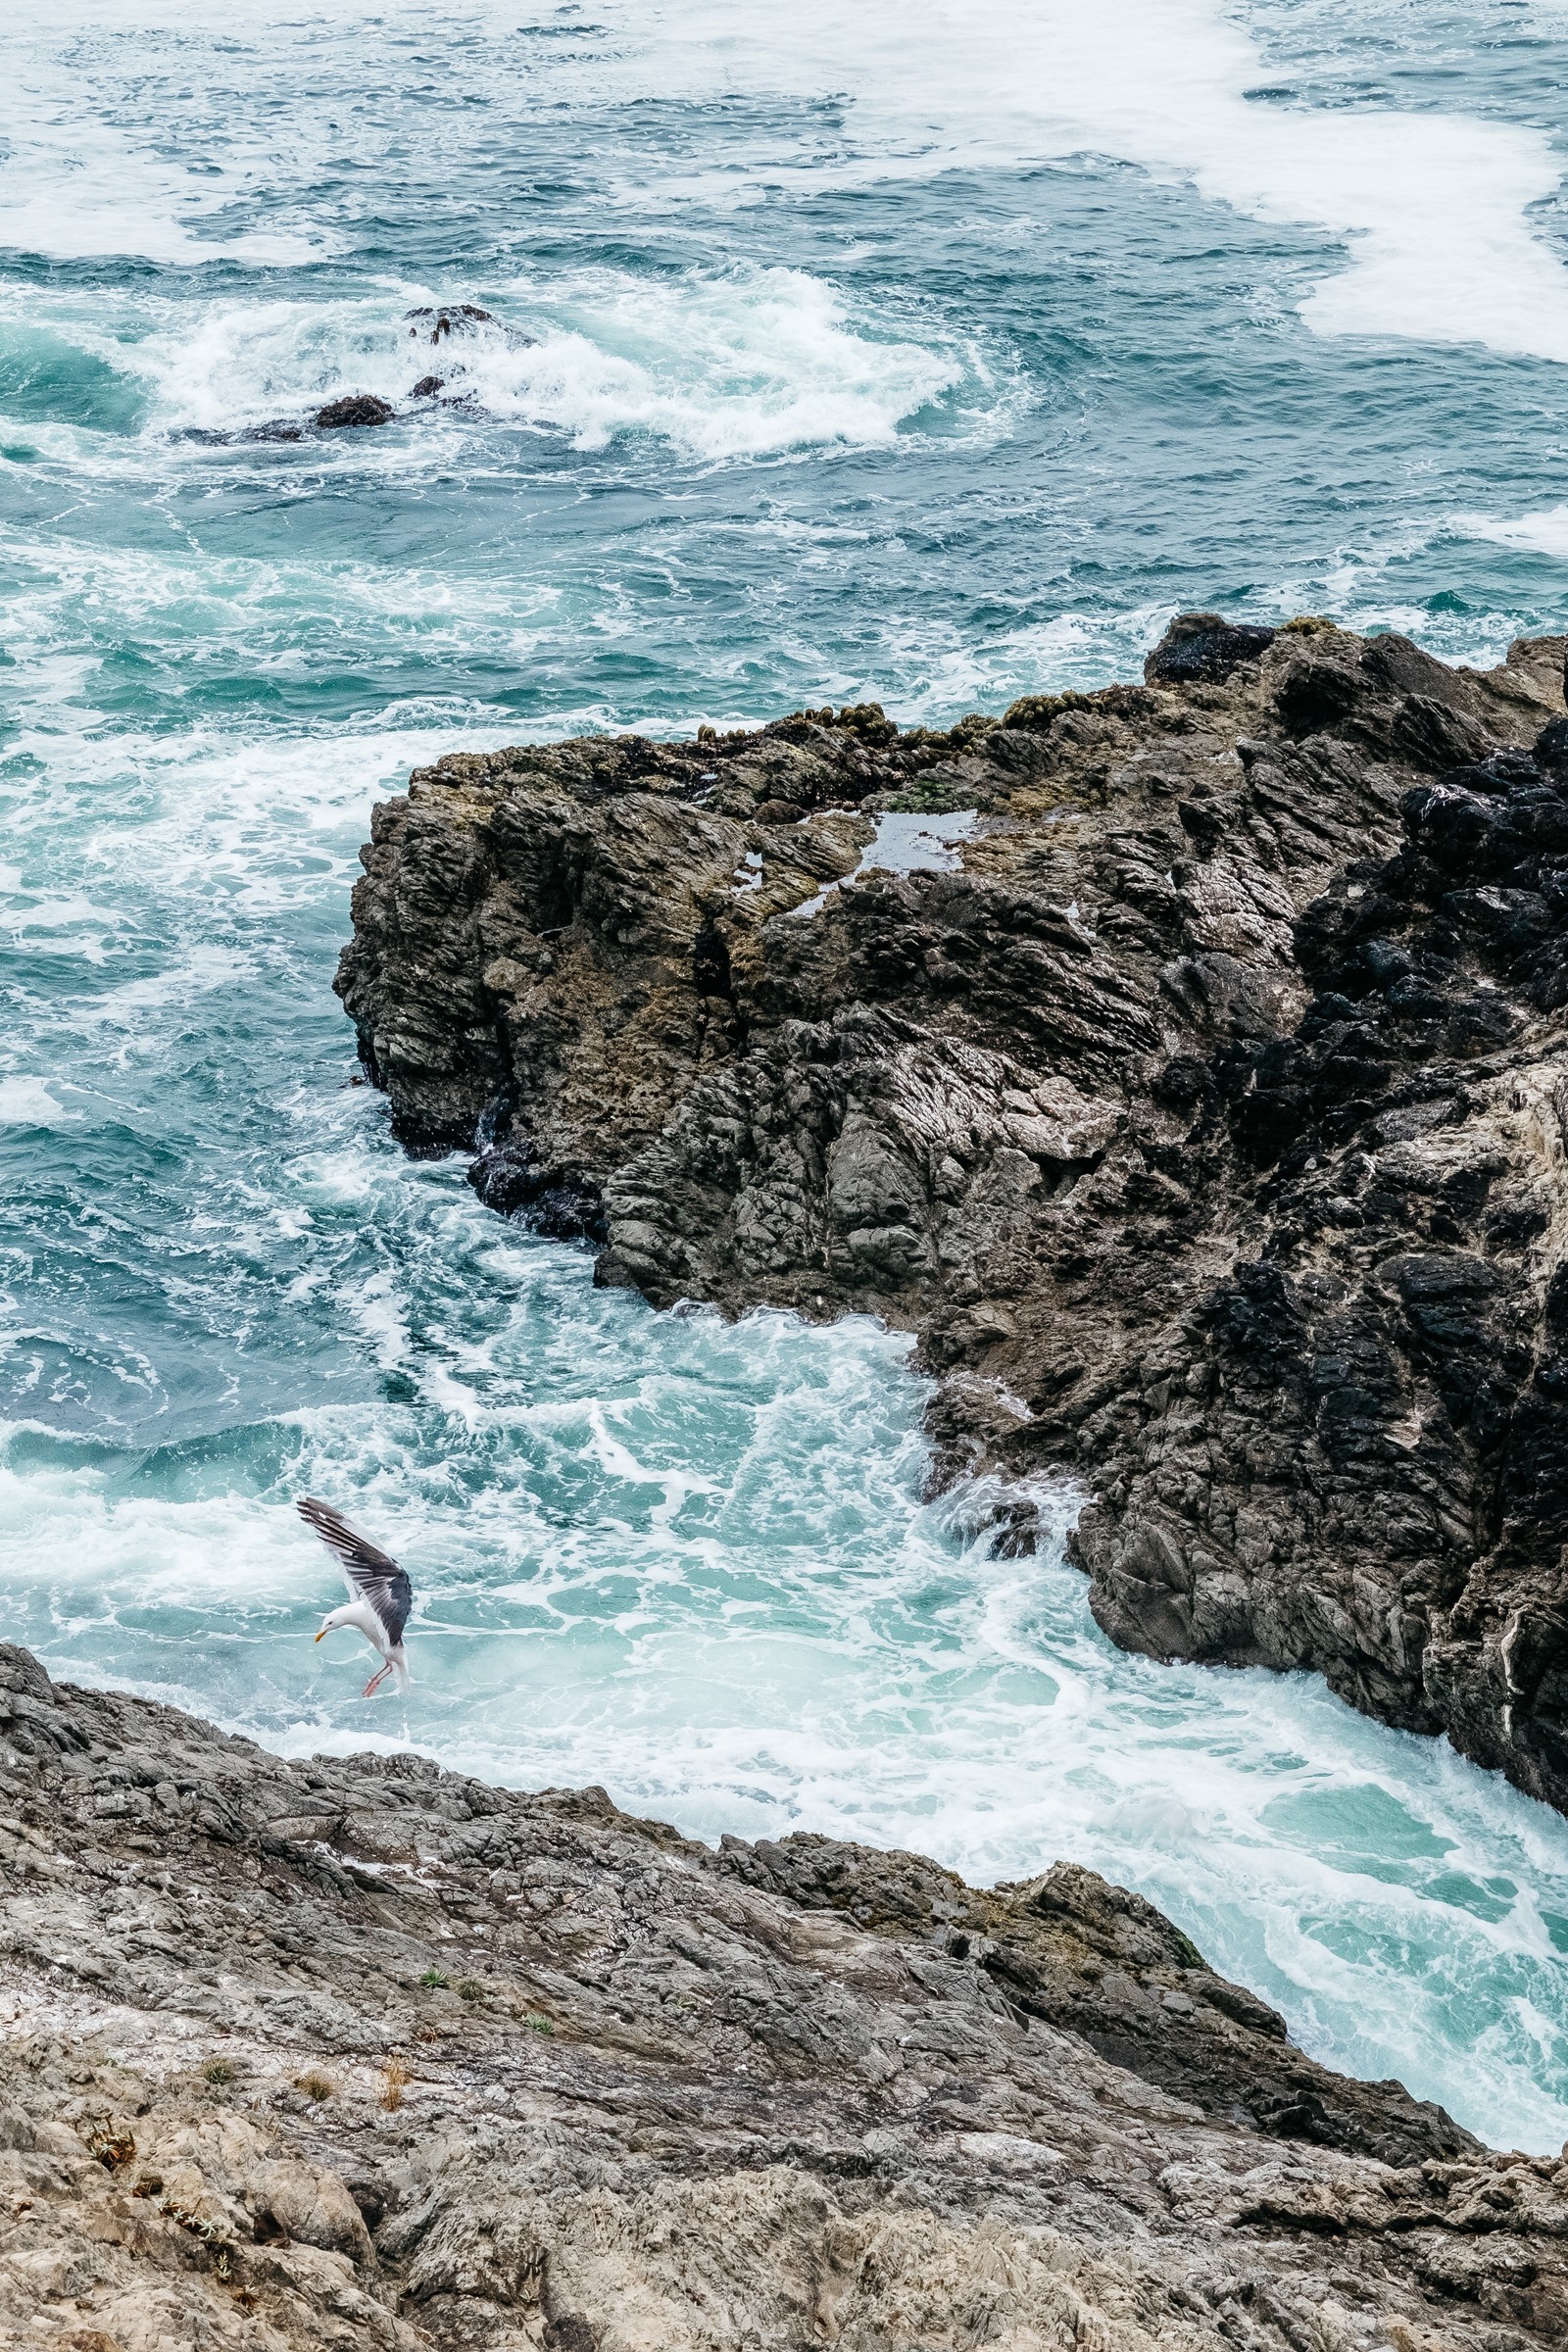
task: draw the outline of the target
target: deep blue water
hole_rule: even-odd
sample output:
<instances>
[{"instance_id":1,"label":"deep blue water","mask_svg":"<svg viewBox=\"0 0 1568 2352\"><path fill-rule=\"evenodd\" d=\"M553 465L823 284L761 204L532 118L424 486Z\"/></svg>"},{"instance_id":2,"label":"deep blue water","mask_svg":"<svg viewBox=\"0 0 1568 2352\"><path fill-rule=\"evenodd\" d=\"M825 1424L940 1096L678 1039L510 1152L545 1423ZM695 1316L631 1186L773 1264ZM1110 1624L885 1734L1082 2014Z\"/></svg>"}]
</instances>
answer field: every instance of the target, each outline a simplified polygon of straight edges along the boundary
<instances>
[{"instance_id":1,"label":"deep blue water","mask_svg":"<svg viewBox=\"0 0 1568 2352\"><path fill-rule=\"evenodd\" d=\"M1309 1679L1165 1671L1108 1649L1061 1559L993 1561L982 1509L921 1506L920 1390L889 1334L667 1316L591 1290L587 1260L488 1218L452 1163L406 1164L364 1088L329 983L370 804L439 750L595 727L689 728L873 695L910 721L1126 674L1181 605L1402 627L1450 658L1494 659L1515 633L1568 626L1568 275L1563 263L1568 22L1546 5L1215 7L1191 0L826 9L339 7L278 24L243 4L199 26L186 6L47 9L21 0L0 99L0 886L7 1017L0 1039L0 1630L32 1641L55 1670L160 1692L289 1748L410 1740L514 1781L594 1780L707 1836L803 1825L921 1846L980 1877L1025 1874L1066 1851L1147 1890L1338 2064L1401 2077L1498 2140L1554 2147L1568 2132L1568 1826L1438 1747L1354 1719ZM360 1660L307 1638L336 1592L289 1506L303 1487L331 1494L408 1558L423 1595L407 1709L362 1705ZM295 444L220 439L365 389L401 404L382 429ZM433 350L404 314L450 301L494 318ZM451 405L407 400L433 368Z\"/></svg>"}]
</instances>

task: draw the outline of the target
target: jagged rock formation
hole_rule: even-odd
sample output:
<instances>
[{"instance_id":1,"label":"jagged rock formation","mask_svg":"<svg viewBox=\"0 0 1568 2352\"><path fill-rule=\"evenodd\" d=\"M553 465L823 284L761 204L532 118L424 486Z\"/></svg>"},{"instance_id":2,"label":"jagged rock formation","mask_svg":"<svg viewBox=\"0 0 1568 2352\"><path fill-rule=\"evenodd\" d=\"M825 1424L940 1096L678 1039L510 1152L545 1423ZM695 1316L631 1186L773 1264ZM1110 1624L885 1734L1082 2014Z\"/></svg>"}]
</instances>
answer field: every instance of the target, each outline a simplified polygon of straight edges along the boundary
<instances>
[{"instance_id":1,"label":"jagged rock formation","mask_svg":"<svg viewBox=\"0 0 1568 2352\"><path fill-rule=\"evenodd\" d=\"M27 1652L0 1645L0 2347L15 2352L1544 2352L1568 2337L1568 2162L1493 2154L1397 2085L1347 2082L1293 2049L1273 2012L1219 1977L1157 1911L1076 1867L982 1893L920 1859L806 1838L711 1850L617 1811L600 1790L518 1795L461 1779L413 1754L287 1762L148 1701L53 1686Z\"/></svg>"},{"instance_id":2,"label":"jagged rock formation","mask_svg":"<svg viewBox=\"0 0 1568 2352\"><path fill-rule=\"evenodd\" d=\"M1075 1539L1100 1622L1122 1643L1159 1655L1317 1668L1354 1703L1399 1726L1437 1732L1558 1805L1568 1804L1568 750L1560 639L1520 642L1493 672L1448 669L1397 635L1366 641L1313 621L1271 634L1197 614L1175 625L1138 686L1035 698L939 736L899 732L875 706L802 713L757 732L677 744L592 740L444 760L378 811L338 987L410 1143L482 1142L474 1179L497 1207L605 1244L599 1274L651 1297L874 1312L918 1332L946 1469L1071 1470L1093 1494ZM977 811L951 872L860 867L885 811Z\"/></svg>"}]
</instances>

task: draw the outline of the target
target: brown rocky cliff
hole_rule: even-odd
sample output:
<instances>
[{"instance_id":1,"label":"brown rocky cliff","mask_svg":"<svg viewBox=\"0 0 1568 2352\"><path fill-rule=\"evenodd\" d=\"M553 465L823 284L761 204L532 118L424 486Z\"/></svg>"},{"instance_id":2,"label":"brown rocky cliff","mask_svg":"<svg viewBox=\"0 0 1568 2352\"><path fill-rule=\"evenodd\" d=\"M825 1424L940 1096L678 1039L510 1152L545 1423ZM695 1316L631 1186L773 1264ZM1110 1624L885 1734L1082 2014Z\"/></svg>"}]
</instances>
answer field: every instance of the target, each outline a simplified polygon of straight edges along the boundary
<instances>
[{"instance_id":1,"label":"brown rocky cliff","mask_svg":"<svg viewBox=\"0 0 1568 2352\"><path fill-rule=\"evenodd\" d=\"M1100 1622L1124 1645L1173 1657L1317 1668L1358 1707L1455 1743L1558 1805L1568 1804L1568 756L1560 639L1521 642L1494 671L1450 670L1396 635L1366 641L1313 622L1270 634L1189 615L1151 659L1145 684L1025 702L939 736L896 730L876 707L802 713L758 732L673 745L623 737L445 760L378 811L338 987L409 1143L481 1142L474 1179L496 1207L605 1245L599 1274L653 1298L873 1312L918 1333L945 1475L993 1463L1019 1477L1065 1469L1091 1494L1074 1540ZM955 871L855 871L887 809L976 810Z\"/></svg>"},{"instance_id":2,"label":"brown rocky cliff","mask_svg":"<svg viewBox=\"0 0 1568 2352\"><path fill-rule=\"evenodd\" d=\"M1568 2338L1568 2163L1489 2152L1396 2083L1356 2084L1311 2062L1261 2001L1222 1980L1151 1905L1074 1866L984 1892L923 1860L806 1837L713 1851L619 1812L601 1791L499 1791L408 1753L285 1761L149 1701L54 1686L27 1652L0 1644L0 2337L5 2352L1545 2352Z\"/></svg>"}]
</instances>

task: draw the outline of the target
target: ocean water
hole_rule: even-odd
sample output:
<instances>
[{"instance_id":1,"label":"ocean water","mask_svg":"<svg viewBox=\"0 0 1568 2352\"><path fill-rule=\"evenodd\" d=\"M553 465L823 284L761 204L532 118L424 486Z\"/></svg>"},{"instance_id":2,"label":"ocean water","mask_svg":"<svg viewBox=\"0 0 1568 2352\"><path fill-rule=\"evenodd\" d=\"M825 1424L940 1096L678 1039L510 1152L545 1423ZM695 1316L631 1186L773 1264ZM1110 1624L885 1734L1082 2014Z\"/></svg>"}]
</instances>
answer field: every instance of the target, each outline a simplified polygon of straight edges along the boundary
<instances>
[{"instance_id":1,"label":"ocean water","mask_svg":"<svg viewBox=\"0 0 1568 2352\"><path fill-rule=\"evenodd\" d=\"M1110 1649L1060 1554L995 1559L986 1493L922 1503L921 1389L897 1334L674 1313L592 1289L590 1260L488 1216L453 1161L407 1163L364 1086L329 983L371 803L438 751L604 726L681 730L871 694L907 721L1125 674L1181 605L1403 628L1449 658L1494 659L1515 633L1568 626L1568 11L1541 0L1115 0L630 7L259 7L13 2L0 109L0 915L7 1017L0 1036L0 1633L33 1642L54 1671L176 1699L290 1751L416 1741L455 1764L520 1784L592 1781L707 1838L807 1827L922 1848L981 1879L1027 1875L1067 1853L1148 1892L1334 2064L1403 2080L1498 2143L1552 2149L1568 2135L1568 1825L1446 1749L1355 1718L1310 1678L1167 1670ZM340 1593L290 1501L324 1493L406 1559L420 1592L407 1702L361 1700L367 1653L309 1637ZM363 389L405 405L382 430L296 443L224 438ZM433 350L404 314L446 301L494 315ZM451 404L406 402L432 369Z\"/></svg>"}]
</instances>

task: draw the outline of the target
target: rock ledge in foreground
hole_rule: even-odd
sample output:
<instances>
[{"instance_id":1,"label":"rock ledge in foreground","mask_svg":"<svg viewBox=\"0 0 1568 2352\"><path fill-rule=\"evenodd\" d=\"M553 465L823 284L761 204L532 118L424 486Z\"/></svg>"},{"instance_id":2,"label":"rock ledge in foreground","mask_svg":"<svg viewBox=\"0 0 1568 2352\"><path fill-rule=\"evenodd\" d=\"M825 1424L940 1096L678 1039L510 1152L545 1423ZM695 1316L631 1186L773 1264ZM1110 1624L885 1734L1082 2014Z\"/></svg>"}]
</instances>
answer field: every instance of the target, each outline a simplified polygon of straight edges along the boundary
<instances>
[{"instance_id":1,"label":"rock ledge in foreground","mask_svg":"<svg viewBox=\"0 0 1568 2352\"><path fill-rule=\"evenodd\" d=\"M925 1861L808 1837L711 1850L617 1811L601 1789L515 1794L460 1778L412 1753L286 1762L163 1706L53 1685L27 1652L0 1644L0 2344L6 2352L910 2352L1221 2351L1221 2347L1522 2352L1568 2336L1568 2163L1495 2155L1396 2085L1346 2082L1293 2049L1272 2010L1222 1980L1152 1906L1072 1865L985 1893Z\"/></svg>"}]
</instances>

